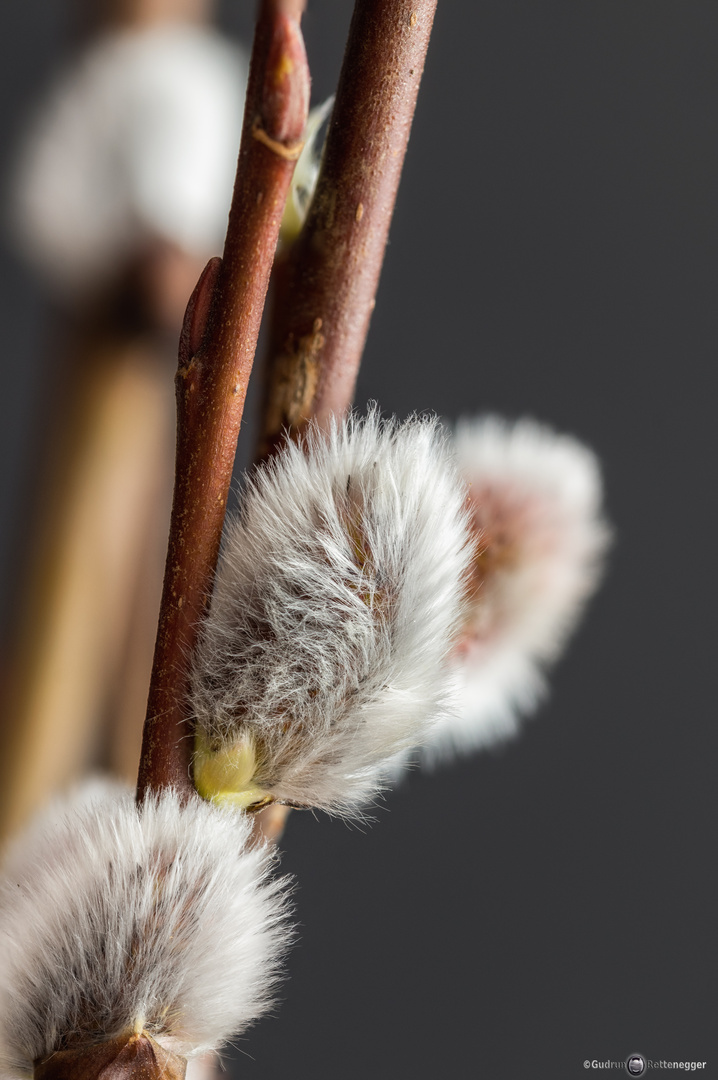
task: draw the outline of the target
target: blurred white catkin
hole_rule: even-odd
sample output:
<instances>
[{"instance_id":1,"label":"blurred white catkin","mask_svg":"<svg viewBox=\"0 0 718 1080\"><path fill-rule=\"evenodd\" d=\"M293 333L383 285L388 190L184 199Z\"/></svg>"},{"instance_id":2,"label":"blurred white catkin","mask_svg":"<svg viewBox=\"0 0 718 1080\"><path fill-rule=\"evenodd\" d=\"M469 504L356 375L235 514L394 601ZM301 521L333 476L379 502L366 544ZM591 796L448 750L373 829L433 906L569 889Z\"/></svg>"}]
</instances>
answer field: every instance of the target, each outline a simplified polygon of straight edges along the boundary
<instances>
[{"instance_id":1,"label":"blurred white catkin","mask_svg":"<svg viewBox=\"0 0 718 1080\"><path fill-rule=\"evenodd\" d=\"M96 40L55 85L31 127L17 167L15 228L26 251L61 295L72 297L92 289L154 236L202 259L221 249L235 172L248 63L242 51L209 27L168 23L147 29L115 31Z\"/></svg>"},{"instance_id":2,"label":"blurred white catkin","mask_svg":"<svg viewBox=\"0 0 718 1080\"><path fill-rule=\"evenodd\" d=\"M459 708L435 728L423 760L433 761L491 744L518 731L519 716L533 709L546 691L545 668L558 657L599 580L611 533L603 516L601 475L596 455L578 441L527 418L513 423L494 416L458 424L454 442L458 467L468 486L468 504L474 533L478 540L472 567L469 614L452 660L460 691Z\"/></svg>"},{"instance_id":3,"label":"blurred white catkin","mask_svg":"<svg viewBox=\"0 0 718 1080\"><path fill-rule=\"evenodd\" d=\"M246 816L229 813L195 797L184 806L170 790L137 806L132 791L95 782L85 786L73 797L52 807L26 835L20 837L4 866L0 889L0 1078L10 1080L32 1071L32 1063L68 1045L111 1038L129 1030L144 1031L173 1053L192 1056L221 1046L267 1009L276 980L280 956L287 941L285 880L270 878L273 859L267 848L250 847L251 824Z\"/></svg>"}]
</instances>

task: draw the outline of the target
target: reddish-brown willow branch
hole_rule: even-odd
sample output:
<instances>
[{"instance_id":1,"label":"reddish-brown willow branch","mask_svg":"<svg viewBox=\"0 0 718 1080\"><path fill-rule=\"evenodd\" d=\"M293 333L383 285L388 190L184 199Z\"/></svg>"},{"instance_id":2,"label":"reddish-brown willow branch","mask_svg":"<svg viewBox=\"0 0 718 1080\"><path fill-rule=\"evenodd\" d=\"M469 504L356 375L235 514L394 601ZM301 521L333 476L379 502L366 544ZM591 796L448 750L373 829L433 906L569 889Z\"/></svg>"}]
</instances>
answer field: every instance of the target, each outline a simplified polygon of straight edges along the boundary
<instances>
[{"instance_id":1,"label":"reddish-brown willow branch","mask_svg":"<svg viewBox=\"0 0 718 1080\"><path fill-rule=\"evenodd\" d=\"M263 459L278 450L283 431L297 432L309 418L316 417L321 424L350 407L375 297L436 6L436 0L357 0L350 30L316 192L301 235L275 269L274 314L258 457ZM276 841L281 835L290 809L275 805L256 814L255 831L259 837Z\"/></svg>"},{"instance_id":2,"label":"reddish-brown willow branch","mask_svg":"<svg viewBox=\"0 0 718 1080\"><path fill-rule=\"evenodd\" d=\"M211 591L243 408L283 209L306 121L309 93L309 74L299 23L304 0L263 0L256 26L238 168L223 257L209 262L189 303L182 334L176 383L178 426L175 485L166 569L138 780L138 799L150 790L172 785L187 793L191 790L192 739L185 701L189 665L198 630Z\"/></svg>"},{"instance_id":3,"label":"reddish-brown willow branch","mask_svg":"<svg viewBox=\"0 0 718 1080\"><path fill-rule=\"evenodd\" d=\"M284 429L297 430L312 416L324 424L331 415L344 412L350 404L371 316L437 0L357 0L351 26L317 188L302 232L292 248L278 280L270 358L265 391L264 422L260 458L270 453Z\"/></svg>"}]
</instances>

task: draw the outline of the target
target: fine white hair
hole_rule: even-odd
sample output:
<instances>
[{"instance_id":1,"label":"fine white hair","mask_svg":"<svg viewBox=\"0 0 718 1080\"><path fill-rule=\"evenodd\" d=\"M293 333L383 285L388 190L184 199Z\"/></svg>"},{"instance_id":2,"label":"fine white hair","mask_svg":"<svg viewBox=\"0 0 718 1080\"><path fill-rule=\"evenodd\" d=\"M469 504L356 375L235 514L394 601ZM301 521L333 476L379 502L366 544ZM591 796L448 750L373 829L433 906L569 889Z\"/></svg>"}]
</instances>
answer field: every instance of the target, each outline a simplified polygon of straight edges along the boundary
<instances>
[{"instance_id":1,"label":"fine white hair","mask_svg":"<svg viewBox=\"0 0 718 1080\"><path fill-rule=\"evenodd\" d=\"M287 941L285 879L269 878L273 859L267 847L250 847L251 824L246 815L233 814L194 797L184 805L171 789L136 806L133 791L96 782L55 806L15 845L4 866L0 889L0 1076L5 1080L32 1073L33 1062L74 1044L112 1038L126 1031L145 1031L166 1048L187 1057L221 1046L268 1008L276 981L280 954Z\"/></svg>"},{"instance_id":2,"label":"fine white hair","mask_svg":"<svg viewBox=\"0 0 718 1080\"><path fill-rule=\"evenodd\" d=\"M461 621L466 575L471 556L465 508L465 490L456 473L444 433L435 419L381 420L375 409L364 420L353 417L333 425L326 435L312 427L299 445L289 444L249 481L240 517L228 528L211 606L196 656L192 686L192 704L201 738L218 752L248 740L257 759L253 786L281 801L315 807L339 814L354 813L380 790L386 761L427 739L431 724L447 710L448 656Z\"/></svg>"},{"instance_id":3,"label":"fine white hair","mask_svg":"<svg viewBox=\"0 0 718 1080\"><path fill-rule=\"evenodd\" d=\"M247 65L243 52L208 27L168 24L145 29L110 32L91 45L60 78L36 119L22 151L17 173L17 227L28 253L61 294L72 295L94 286L149 237L159 237L201 258L222 249L241 129Z\"/></svg>"},{"instance_id":4,"label":"fine white hair","mask_svg":"<svg viewBox=\"0 0 718 1080\"><path fill-rule=\"evenodd\" d=\"M511 423L495 416L458 423L455 436L456 463L467 484L473 528L478 541L473 567L469 618L452 660L460 691L459 709L437 726L423 756L428 762L450 757L456 752L483 747L517 733L520 716L532 710L546 693L545 667L557 658L599 580L610 533L602 514L602 484L597 456L580 442L527 418Z\"/></svg>"}]
</instances>

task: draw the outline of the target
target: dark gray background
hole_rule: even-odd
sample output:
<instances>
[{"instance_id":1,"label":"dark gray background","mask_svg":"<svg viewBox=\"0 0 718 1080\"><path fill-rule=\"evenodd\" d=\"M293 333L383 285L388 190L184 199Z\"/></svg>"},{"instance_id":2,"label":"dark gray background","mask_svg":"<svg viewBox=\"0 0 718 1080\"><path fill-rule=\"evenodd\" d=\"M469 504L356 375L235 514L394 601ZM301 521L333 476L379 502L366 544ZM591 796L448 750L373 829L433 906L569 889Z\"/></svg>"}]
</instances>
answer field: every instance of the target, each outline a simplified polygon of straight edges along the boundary
<instances>
[{"instance_id":1,"label":"dark gray background","mask_svg":"<svg viewBox=\"0 0 718 1080\"><path fill-rule=\"evenodd\" d=\"M264 1020L243 1040L234 1073L259 1080L383 1080L390 1077L580 1078L585 1058L623 1058L634 1049L654 1058L709 1061L704 1075L718 1076L716 1035L714 793L716 744L714 679L708 675L715 648L713 461L717 197L718 7L714 0L544 0L441 0L358 395L359 405L375 397L386 412L434 409L449 417L480 410L533 415L592 444L604 462L608 509L617 537L606 582L554 677L552 698L514 744L431 775L413 774L366 830L294 813L284 840L284 868L297 876L296 902L301 931L276 1017ZM47 327L47 307L28 274L6 252L2 257L2 497L7 537L22 535L21 494L29 484L22 462L32 396L45 385L36 359ZM69 5L58 0L23 0L4 9L0 101L3 148L12 144L24 111L73 37ZM351 6L347 0L311 0L305 25L318 100L332 91ZM224 2L224 25L246 34L252 21L250 0Z\"/></svg>"}]
</instances>

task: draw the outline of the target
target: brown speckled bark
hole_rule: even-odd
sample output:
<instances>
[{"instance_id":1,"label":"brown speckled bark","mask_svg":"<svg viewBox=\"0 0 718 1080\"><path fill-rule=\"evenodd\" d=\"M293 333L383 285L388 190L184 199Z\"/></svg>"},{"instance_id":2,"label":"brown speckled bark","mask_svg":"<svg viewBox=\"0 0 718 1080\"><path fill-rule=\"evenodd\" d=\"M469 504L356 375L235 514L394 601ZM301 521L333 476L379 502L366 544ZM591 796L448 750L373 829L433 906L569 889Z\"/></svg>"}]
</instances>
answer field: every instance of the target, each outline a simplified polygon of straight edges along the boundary
<instances>
[{"instance_id":1,"label":"brown speckled bark","mask_svg":"<svg viewBox=\"0 0 718 1080\"><path fill-rule=\"evenodd\" d=\"M349 407L368 329L437 0L357 0L316 192L302 233L292 248L277 285L272 345L265 396L264 429L258 456L269 455L285 428L295 433L313 416L322 424Z\"/></svg>"},{"instance_id":2,"label":"brown speckled bark","mask_svg":"<svg viewBox=\"0 0 718 1080\"><path fill-rule=\"evenodd\" d=\"M189 660L212 585L242 414L281 218L306 120L309 92L309 75L299 23L303 3L296 0L263 0L257 22L236 181L223 257L209 262L190 301L183 328L177 377L178 431L175 486L165 578L138 782L138 799L151 790L173 785L188 795L193 789L191 778L192 731L186 714L185 697Z\"/></svg>"}]
</instances>

